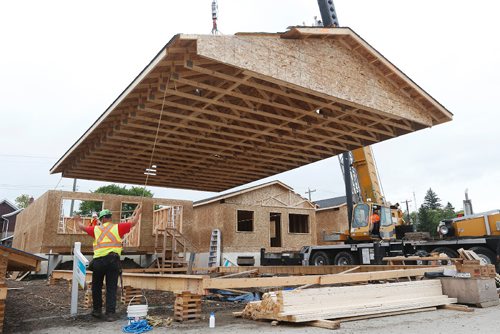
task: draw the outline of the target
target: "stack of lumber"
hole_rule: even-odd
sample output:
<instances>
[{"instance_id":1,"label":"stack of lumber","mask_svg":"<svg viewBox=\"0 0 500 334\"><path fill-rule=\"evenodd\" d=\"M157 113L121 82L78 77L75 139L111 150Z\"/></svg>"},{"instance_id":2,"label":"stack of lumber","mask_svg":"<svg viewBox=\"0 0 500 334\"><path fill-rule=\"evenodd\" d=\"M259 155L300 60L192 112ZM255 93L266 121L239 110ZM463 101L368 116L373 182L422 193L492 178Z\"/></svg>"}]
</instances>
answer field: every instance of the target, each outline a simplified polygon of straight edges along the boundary
<instances>
[{"instance_id":1,"label":"stack of lumber","mask_svg":"<svg viewBox=\"0 0 500 334\"><path fill-rule=\"evenodd\" d=\"M469 273L471 277L476 278L480 277L487 278L496 278L497 275L495 265L491 264L486 264L484 260L475 253L474 251L470 250L459 249L458 252L460 254L461 260L456 262L455 264L458 272L463 273Z\"/></svg>"},{"instance_id":2,"label":"stack of lumber","mask_svg":"<svg viewBox=\"0 0 500 334\"><path fill-rule=\"evenodd\" d=\"M455 303L458 301L443 294L440 280L425 280L409 282L360 285L356 286L328 287L277 292L264 294L262 301L248 303L242 314L243 317L253 319L263 319L294 322L309 322L317 320L334 319L370 315L384 314L412 310L422 309Z\"/></svg>"},{"instance_id":3,"label":"stack of lumber","mask_svg":"<svg viewBox=\"0 0 500 334\"><path fill-rule=\"evenodd\" d=\"M174 320L181 322L191 320L197 320L201 318L201 295L197 295L186 292L181 293L183 294L176 294L176 297L174 305Z\"/></svg>"}]
</instances>

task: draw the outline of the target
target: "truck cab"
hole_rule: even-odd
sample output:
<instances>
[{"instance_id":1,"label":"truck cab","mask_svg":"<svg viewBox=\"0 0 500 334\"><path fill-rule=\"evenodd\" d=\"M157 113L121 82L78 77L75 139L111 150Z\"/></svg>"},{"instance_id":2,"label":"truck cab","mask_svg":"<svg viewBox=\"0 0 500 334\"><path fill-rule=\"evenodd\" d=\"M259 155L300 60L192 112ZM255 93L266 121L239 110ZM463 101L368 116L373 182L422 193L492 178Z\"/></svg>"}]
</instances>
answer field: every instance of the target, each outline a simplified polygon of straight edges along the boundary
<instances>
[{"instance_id":1,"label":"truck cab","mask_svg":"<svg viewBox=\"0 0 500 334\"><path fill-rule=\"evenodd\" d=\"M395 239L395 230L396 222L393 221L393 216L391 211L391 207L372 203L361 203L354 206L350 235L353 240L362 241L372 240L373 225L370 218L376 209L380 217L380 238L383 240L391 240Z\"/></svg>"}]
</instances>

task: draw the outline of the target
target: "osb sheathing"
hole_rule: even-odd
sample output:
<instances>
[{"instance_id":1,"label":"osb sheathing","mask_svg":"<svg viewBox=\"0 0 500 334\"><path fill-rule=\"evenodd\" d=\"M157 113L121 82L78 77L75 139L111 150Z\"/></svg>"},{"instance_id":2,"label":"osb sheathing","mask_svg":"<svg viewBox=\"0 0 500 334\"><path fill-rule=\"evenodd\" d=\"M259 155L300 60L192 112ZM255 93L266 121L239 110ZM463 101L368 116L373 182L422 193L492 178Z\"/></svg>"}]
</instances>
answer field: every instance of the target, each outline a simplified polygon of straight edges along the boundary
<instances>
[{"instance_id":1,"label":"osb sheathing","mask_svg":"<svg viewBox=\"0 0 500 334\"><path fill-rule=\"evenodd\" d=\"M122 203L142 203L143 209L140 226L140 247L124 249L128 253L152 253L154 249L154 238L152 234L153 209L155 205L181 205L183 209L183 232L190 232L193 221L193 210L191 201L130 196L112 195L106 194L54 191L48 191L19 214L15 229L13 247L32 253L47 253L51 250L57 253L70 253L72 247L76 241L82 242L82 252L87 253L92 253L92 238L83 234L57 234L62 199L103 201L104 207L116 213L120 212ZM119 222L119 214L113 214L113 222ZM23 235L26 235L26 243L22 244Z\"/></svg>"},{"instance_id":2,"label":"osb sheathing","mask_svg":"<svg viewBox=\"0 0 500 334\"><path fill-rule=\"evenodd\" d=\"M287 188L277 185L270 186L225 199L223 204L219 201L204 205L194 207L194 229L197 235L191 239L196 240L200 252L208 252L211 231L216 228L220 229L222 234L222 244L223 252L258 252L262 247L273 251L298 250L305 245L314 245L316 241L316 223L314 209L309 202ZM281 213L281 225L282 247L270 248L270 213ZM289 223L288 214L300 214L309 215L309 233L289 233L288 229ZM238 210L254 211L254 232L237 232L237 214Z\"/></svg>"},{"instance_id":3,"label":"osb sheathing","mask_svg":"<svg viewBox=\"0 0 500 334\"><path fill-rule=\"evenodd\" d=\"M325 232L328 235L334 232L344 232L348 230L348 220L347 207L348 206L344 205L339 207L327 209L316 211L316 221L317 243L319 245L326 245L334 243L330 242L323 241L323 236Z\"/></svg>"},{"instance_id":4,"label":"osb sheathing","mask_svg":"<svg viewBox=\"0 0 500 334\"><path fill-rule=\"evenodd\" d=\"M338 40L330 39L308 39L296 40L282 39L275 35L271 37L241 35L235 36L221 36L217 38L205 35L197 35L197 51L199 55L220 61L227 64L257 72L262 75L303 87L341 99L363 107L384 112L430 126L432 125L432 118L423 108L395 87L374 68L360 55L350 50ZM230 50L230 52L221 52L221 50Z\"/></svg>"}]
</instances>

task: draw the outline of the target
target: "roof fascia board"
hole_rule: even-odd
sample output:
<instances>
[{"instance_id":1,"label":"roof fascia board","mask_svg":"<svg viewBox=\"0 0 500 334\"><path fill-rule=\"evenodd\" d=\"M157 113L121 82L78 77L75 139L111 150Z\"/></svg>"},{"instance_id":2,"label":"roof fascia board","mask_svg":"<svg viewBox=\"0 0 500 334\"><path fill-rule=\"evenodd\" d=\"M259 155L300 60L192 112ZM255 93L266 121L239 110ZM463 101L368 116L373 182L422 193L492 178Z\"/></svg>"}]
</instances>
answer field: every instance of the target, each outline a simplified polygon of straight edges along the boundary
<instances>
[{"instance_id":1,"label":"roof fascia board","mask_svg":"<svg viewBox=\"0 0 500 334\"><path fill-rule=\"evenodd\" d=\"M342 204L335 206L328 207L316 209L316 211L326 211L326 210L339 208L348 205L345 203L343 204Z\"/></svg>"},{"instance_id":2,"label":"roof fascia board","mask_svg":"<svg viewBox=\"0 0 500 334\"><path fill-rule=\"evenodd\" d=\"M6 199L5 199L1 201L0 204L2 203L6 203L8 205L13 209L15 210L19 210L19 208L14 204L8 200Z\"/></svg>"},{"instance_id":3,"label":"roof fascia board","mask_svg":"<svg viewBox=\"0 0 500 334\"><path fill-rule=\"evenodd\" d=\"M260 189L268 186L275 185L279 185L287 189L288 190L293 192L293 189L287 185L278 180L277 180L265 183L255 186L239 190L240 191L232 192L211 198L206 200L207 201L202 200L196 203L193 203L193 207L197 207L209 204L214 202L233 197L252 191Z\"/></svg>"}]
</instances>

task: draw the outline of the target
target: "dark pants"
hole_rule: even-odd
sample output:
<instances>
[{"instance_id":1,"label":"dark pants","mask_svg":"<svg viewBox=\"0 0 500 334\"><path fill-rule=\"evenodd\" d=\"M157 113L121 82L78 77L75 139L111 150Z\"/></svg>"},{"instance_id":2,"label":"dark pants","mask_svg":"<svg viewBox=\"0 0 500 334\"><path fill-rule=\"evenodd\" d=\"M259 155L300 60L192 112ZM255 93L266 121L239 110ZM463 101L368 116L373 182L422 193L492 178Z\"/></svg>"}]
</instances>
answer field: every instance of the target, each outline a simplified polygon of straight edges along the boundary
<instances>
[{"instance_id":1,"label":"dark pants","mask_svg":"<svg viewBox=\"0 0 500 334\"><path fill-rule=\"evenodd\" d=\"M94 311L101 312L102 308L102 289L104 276L106 279L106 314L115 313L116 307L116 295L119 275L120 273L120 256L115 253L111 253L106 256L94 259L92 279L92 286L93 308Z\"/></svg>"},{"instance_id":2,"label":"dark pants","mask_svg":"<svg viewBox=\"0 0 500 334\"><path fill-rule=\"evenodd\" d=\"M374 222L373 225L372 235L376 235L380 236L380 222Z\"/></svg>"}]
</instances>

